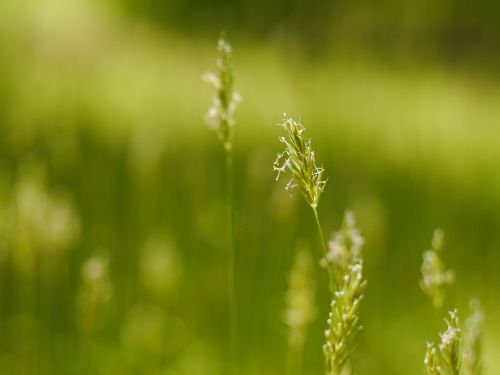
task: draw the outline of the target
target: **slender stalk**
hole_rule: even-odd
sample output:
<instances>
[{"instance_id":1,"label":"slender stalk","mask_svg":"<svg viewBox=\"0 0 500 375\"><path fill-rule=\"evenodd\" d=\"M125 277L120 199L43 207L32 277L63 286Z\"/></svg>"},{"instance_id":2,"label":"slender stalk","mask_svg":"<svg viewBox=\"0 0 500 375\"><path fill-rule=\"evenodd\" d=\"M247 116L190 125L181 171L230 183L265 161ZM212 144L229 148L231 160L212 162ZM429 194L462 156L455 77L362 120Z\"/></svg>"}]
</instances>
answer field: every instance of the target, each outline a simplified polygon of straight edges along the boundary
<instances>
[{"instance_id":1,"label":"slender stalk","mask_svg":"<svg viewBox=\"0 0 500 375\"><path fill-rule=\"evenodd\" d=\"M316 206L311 205L314 215L316 223L320 238L322 249L323 255L326 259L328 251L327 248L319 218ZM328 274L330 286L332 290L334 286L334 279L330 267L326 267Z\"/></svg>"},{"instance_id":2,"label":"slender stalk","mask_svg":"<svg viewBox=\"0 0 500 375\"><path fill-rule=\"evenodd\" d=\"M302 363L303 351L303 347L299 348L293 347L289 347L287 359L287 375L298 375L302 373Z\"/></svg>"},{"instance_id":3,"label":"slender stalk","mask_svg":"<svg viewBox=\"0 0 500 375\"><path fill-rule=\"evenodd\" d=\"M228 242L228 269L227 274L229 306L231 361L231 369L234 375L237 373L238 361L238 343L237 320L237 308L235 288L235 233L234 210L233 166L233 153L231 144L225 144L226 158L226 169L227 191L227 208Z\"/></svg>"}]
</instances>

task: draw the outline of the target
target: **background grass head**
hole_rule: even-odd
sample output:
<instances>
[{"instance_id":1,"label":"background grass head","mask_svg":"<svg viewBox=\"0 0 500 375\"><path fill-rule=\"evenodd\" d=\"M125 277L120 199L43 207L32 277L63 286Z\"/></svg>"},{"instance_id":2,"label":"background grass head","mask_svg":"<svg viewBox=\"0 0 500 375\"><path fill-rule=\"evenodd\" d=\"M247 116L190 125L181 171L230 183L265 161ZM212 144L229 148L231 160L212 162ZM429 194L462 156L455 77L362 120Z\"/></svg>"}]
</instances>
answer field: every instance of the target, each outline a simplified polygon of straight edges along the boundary
<instances>
[{"instance_id":1,"label":"background grass head","mask_svg":"<svg viewBox=\"0 0 500 375\"><path fill-rule=\"evenodd\" d=\"M234 69L232 59L232 48L225 39L221 38L218 40L216 66L214 72L210 72L203 75L203 79L213 86L214 90L212 105L205 116L205 120L208 126L215 131L218 137L226 149L232 148L235 119L234 115L237 103L241 100L241 96L234 89Z\"/></svg>"}]
</instances>

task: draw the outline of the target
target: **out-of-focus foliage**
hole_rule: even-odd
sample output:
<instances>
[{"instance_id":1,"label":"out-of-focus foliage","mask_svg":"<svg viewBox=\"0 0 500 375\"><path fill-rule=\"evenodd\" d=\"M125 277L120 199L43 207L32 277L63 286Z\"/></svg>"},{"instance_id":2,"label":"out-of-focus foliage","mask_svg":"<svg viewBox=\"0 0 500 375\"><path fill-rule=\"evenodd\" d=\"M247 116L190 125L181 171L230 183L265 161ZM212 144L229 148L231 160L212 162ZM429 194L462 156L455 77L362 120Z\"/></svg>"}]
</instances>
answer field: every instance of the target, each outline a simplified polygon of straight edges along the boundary
<instances>
[{"instance_id":1,"label":"out-of-focus foliage","mask_svg":"<svg viewBox=\"0 0 500 375\"><path fill-rule=\"evenodd\" d=\"M164 27L203 35L208 30L216 34L222 27L235 33L262 37L271 36L283 40L292 39L299 42L305 51L321 54L332 45L341 51L354 45L358 48L362 47L381 57L408 54L413 56L437 54L452 61L458 57L465 59L478 53L493 63L499 52L497 46L500 41L498 26L500 6L496 0L482 0L475 2L464 0L437 0L407 1L389 0L377 1L363 0L354 2L346 0L279 0L271 1L237 0L233 1L223 0L208 1L200 0L167 1L157 0L116 0L132 15L140 15Z\"/></svg>"},{"instance_id":2,"label":"out-of-focus foliage","mask_svg":"<svg viewBox=\"0 0 500 375\"><path fill-rule=\"evenodd\" d=\"M215 60L215 42L222 28L234 48L235 81L245 100L239 105L234 143L237 241L236 276L243 374L280 374L286 370L287 328L282 322L287 281L297 243L316 237L310 210L302 200L284 194L272 170L281 113L303 118L330 180L319 209L326 232L338 230L345 207L355 210L365 241L363 270L370 283L363 302L363 325L353 355L360 373L421 374L423 342L440 327L418 287L421 254L434 227L441 226L448 233L446 258L459 276L453 293L447 296L445 308L457 306L473 294L481 299L486 316L483 342L485 371L499 372L499 337L498 270L500 266L500 92L496 68L488 63L496 55L498 5L494 1L466 2L310 2L138 2L66 0L2 0L0 10L0 374L222 374L228 355L223 151L203 125L203 116L210 101L210 89L199 79ZM302 364L307 373L322 373L323 318L310 325ZM317 317L327 317L329 306L326 275L315 263ZM403 56L404 60L380 60L385 53ZM308 51L319 51L322 58L312 59ZM320 254L316 242L305 245Z\"/></svg>"}]
</instances>

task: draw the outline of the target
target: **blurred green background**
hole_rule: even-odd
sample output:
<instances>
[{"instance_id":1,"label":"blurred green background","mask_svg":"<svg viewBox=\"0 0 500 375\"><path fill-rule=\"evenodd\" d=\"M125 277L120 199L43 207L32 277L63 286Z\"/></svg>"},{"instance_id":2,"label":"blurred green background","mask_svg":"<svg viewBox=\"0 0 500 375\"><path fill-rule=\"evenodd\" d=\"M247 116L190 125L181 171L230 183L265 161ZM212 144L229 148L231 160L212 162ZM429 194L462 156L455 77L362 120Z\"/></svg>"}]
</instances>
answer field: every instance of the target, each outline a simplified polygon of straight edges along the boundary
<instances>
[{"instance_id":1,"label":"blurred green background","mask_svg":"<svg viewBox=\"0 0 500 375\"><path fill-rule=\"evenodd\" d=\"M234 48L237 88L244 98L238 109L235 144L237 232L236 286L238 292L241 374L285 374L287 330L283 320L287 279L298 243L317 253L318 243L311 212L301 199L290 198L271 170L275 155L280 150L278 123L283 112L302 118L329 179L319 210L327 234L338 228L345 208L354 209L366 240L365 255L369 283L362 314L364 329L357 339L355 359L359 374L421 374L426 340L435 339L445 325L418 287L422 252L429 247L433 231L438 225L446 231L446 262L458 275L445 308L457 307L465 319L469 297L480 297L486 311L485 336L485 374L500 373L500 300L500 67L500 2L490 0L358 1L144 0L1 0L0 9L0 374L224 374L228 357L224 155L222 146L201 120L210 103L211 90L199 77L214 66L216 38L223 29ZM322 340L329 303L324 272L316 270L318 314L307 339L303 374L323 373Z\"/></svg>"}]
</instances>

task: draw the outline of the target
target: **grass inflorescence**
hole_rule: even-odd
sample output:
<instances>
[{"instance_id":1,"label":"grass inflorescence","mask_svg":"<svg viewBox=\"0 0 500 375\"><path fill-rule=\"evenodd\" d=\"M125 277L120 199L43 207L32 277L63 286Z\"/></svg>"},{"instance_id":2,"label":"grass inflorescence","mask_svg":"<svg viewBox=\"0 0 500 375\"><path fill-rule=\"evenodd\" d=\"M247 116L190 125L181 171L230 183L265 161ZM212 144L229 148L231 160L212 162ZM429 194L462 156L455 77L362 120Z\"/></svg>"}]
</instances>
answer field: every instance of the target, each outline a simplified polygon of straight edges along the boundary
<instances>
[{"instance_id":1,"label":"grass inflorescence","mask_svg":"<svg viewBox=\"0 0 500 375\"><path fill-rule=\"evenodd\" d=\"M281 173L289 172L292 174L292 178L285 187L288 192L298 188L306 201L311 207L316 208L319 202L320 196L324 189L326 182L323 178L324 169L316 165L315 153L312 147L311 139L306 139L304 134L305 130L302 120L296 121L285 114L280 125L285 131L285 136L280 137L280 141L285 145L285 150L277 155L274 165L274 170L278 172L276 179L279 179Z\"/></svg>"},{"instance_id":2,"label":"grass inflorescence","mask_svg":"<svg viewBox=\"0 0 500 375\"><path fill-rule=\"evenodd\" d=\"M463 339L464 343L463 348L463 369L465 375L479 375L483 373L482 354L482 333L484 321L484 313L479 301L475 299L470 301L471 313L465 323Z\"/></svg>"},{"instance_id":3,"label":"grass inflorescence","mask_svg":"<svg viewBox=\"0 0 500 375\"><path fill-rule=\"evenodd\" d=\"M277 155L273 168L277 173L276 180L278 180L281 174L289 172L292 176L284 190L292 192L298 188L305 200L311 207L314 215L324 257L327 253L327 249L317 209L320 197L327 181L323 179L324 167L318 167L316 163L315 153L312 147L311 139L305 137L305 129L302 120L297 121L289 117L284 112L282 121L279 125L284 129L285 135L279 138L280 142L285 145L285 150ZM329 267L327 268L330 284L330 288L333 288L333 275Z\"/></svg>"},{"instance_id":4,"label":"grass inflorescence","mask_svg":"<svg viewBox=\"0 0 500 375\"><path fill-rule=\"evenodd\" d=\"M446 288L452 285L454 281L454 271L445 269L443 257L444 232L440 229L436 229L433 236L431 249L424 252L423 257L423 262L421 268L422 278L420 282L420 288L431 298L435 308L441 308L444 302Z\"/></svg>"},{"instance_id":5,"label":"grass inflorescence","mask_svg":"<svg viewBox=\"0 0 500 375\"><path fill-rule=\"evenodd\" d=\"M286 308L284 316L284 322L289 327L288 343L287 375L296 374L301 372L302 362L302 354L307 334L308 328L315 318L317 313L315 303L315 290L313 260L308 250L301 248L296 254L293 266L289 278L289 287L286 296Z\"/></svg>"},{"instance_id":6,"label":"grass inflorescence","mask_svg":"<svg viewBox=\"0 0 500 375\"><path fill-rule=\"evenodd\" d=\"M325 332L325 343L323 347L327 375L334 375L346 373L342 371L352 372L351 355L354 338L361 328L360 323L360 308L367 282L363 272L363 262L361 250L364 240L357 227L354 215L351 211L346 211L340 230L333 234L332 239L329 243L329 250L325 258L321 259L321 265L330 269L336 280L336 289L332 294L331 308L327 322L327 328Z\"/></svg>"},{"instance_id":7,"label":"grass inflorescence","mask_svg":"<svg viewBox=\"0 0 500 375\"><path fill-rule=\"evenodd\" d=\"M203 79L213 86L214 90L212 105L205 116L205 120L208 126L215 131L218 137L226 150L230 150L233 145L233 139L235 120L235 112L237 104L241 99L239 93L234 90L234 70L232 58L232 48L228 42L221 37L218 42L218 55L216 61L216 67L214 72L209 72L203 75Z\"/></svg>"},{"instance_id":8,"label":"grass inflorescence","mask_svg":"<svg viewBox=\"0 0 500 375\"><path fill-rule=\"evenodd\" d=\"M445 319L448 328L442 333L440 334L439 353L437 352L435 343L429 342L427 344L427 348L424 360L425 372L428 375L444 374L449 375L459 375L461 366L461 355L460 348L462 339L461 338L461 330L459 324L458 312L455 310L449 312L449 319Z\"/></svg>"},{"instance_id":9,"label":"grass inflorescence","mask_svg":"<svg viewBox=\"0 0 500 375\"><path fill-rule=\"evenodd\" d=\"M238 361L237 306L235 284L235 247L234 196L233 177L234 173L233 160L233 142L236 104L242 99L234 89L234 69L232 59L232 46L221 37L218 42L218 53L215 71L207 73L202 77L213 86L214 90L212 105L205 116L205 120L208 126L215 131L225 150L226 164L227 221L228 235L228 283L230 326L230 341L233 373L237 373Z\"/></svg>"},{"instance_id":10,"label":"grass inflorescence","mask_svg":"<svg viewBox=\"0 0 500 375\"><path fill-rule=\"evenodd\" d=\"M352 372L351 357L351 353L353 345L353 341L357 333L361 328L359 323L360 317L360 307L366 285L366 281L363 275L363 262L360 260L347 266L348 272L344 275L342 283L338 289L333 293L330 312L327 321L327 327L325 331L325 343L323 346L323 350L325 358L325 367L327 375L336 375L343 374L345 368L350 373Z\"/></svg>"}]
</instances>

